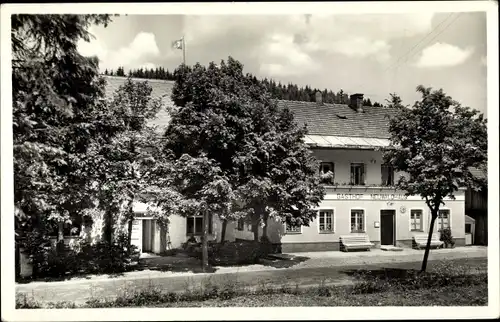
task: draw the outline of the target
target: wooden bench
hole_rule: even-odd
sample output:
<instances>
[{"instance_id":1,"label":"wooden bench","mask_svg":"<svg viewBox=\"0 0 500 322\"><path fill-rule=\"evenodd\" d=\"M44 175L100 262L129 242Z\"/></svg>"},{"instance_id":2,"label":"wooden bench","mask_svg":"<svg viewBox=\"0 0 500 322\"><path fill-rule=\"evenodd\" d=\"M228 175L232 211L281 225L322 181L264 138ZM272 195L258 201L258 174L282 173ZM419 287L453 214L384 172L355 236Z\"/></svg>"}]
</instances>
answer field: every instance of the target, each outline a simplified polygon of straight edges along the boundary
<instances>
[{"instance_id":1,"label":"wooden bench","mask_svg":"<svg viewBox=\"0 0 500 322\"><path fill-rule=\"evenodd\" d=\"M374 244L370 242L368 235L364 234L354 234L350 235L340 236L340 250L346 252L350 249L363 249L370 250L374 245Z\"/></svg>"},{"instance_id":2,"label":"wooden bench","mask_svg":"<svg viewBox=\"0 0 500 322\"><path fill-rule=\"evenodd\" d=\"M417 234L413 235L413 248L422 249L420 248L425 248L427 244L428 234ZM440 241L438 235L434 233L432 236L431 243L431 248L433 247L438 248L442 247L444 243Z\"/></svg>"}]
</instances>

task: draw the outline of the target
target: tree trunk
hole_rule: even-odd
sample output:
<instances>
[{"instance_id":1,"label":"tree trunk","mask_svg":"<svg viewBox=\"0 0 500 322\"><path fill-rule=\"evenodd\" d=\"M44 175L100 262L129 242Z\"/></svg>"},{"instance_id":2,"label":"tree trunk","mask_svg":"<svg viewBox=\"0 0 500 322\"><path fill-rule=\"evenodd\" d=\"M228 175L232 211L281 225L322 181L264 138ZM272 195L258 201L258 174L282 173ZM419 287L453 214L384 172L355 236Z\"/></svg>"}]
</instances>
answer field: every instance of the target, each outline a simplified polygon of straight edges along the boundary
<instances>
[{"instance_id":1,"label":"tree trunk","mask_svg":"<svg viewBox=\"0 0 500 322\"><path fill-rule=\"evenodd\" d=\"M434 227L435 221L437 217L437 210L435 213L433 210L432 214L430 226L429 231L428 238L426 246L423 260L421 270L421 272L425 272L426 270L428 258L430 250L432 235L434 231Z\"/></svg>"},{"instance_id":2,"label":"tree trunk","mask_svg":"<svg viewBox=\"0 0 500 322\"><path fill-rule=\"evenodd\" d=\"M64 250L64 222L61 220L59 220L58 223L58 232L56 244L56 250L58 253L62 253Z\"/></svg>"},{"instance_id":3,"label":"tree trunk","mask_svg":"<svg viewBox=\"0 0 500 322\"><path fill-rule=\"evenodd\" d=\"M227 227L227 223L228 223L227 219L223 219L222 223L221 234L221 243L220 241L221 245L223 242L224 244L226 232Z\"/></svg>"},{"instance_id":4,"label":"tree trunk","mask_svg":"<svg viewBox=\"0 0 500 322\"><path fill-rule=\"evenodd\" d=\"M203 226L202 247L202 266L203 272L207 272L208 270L208 241L209 221L209 216L206 212L203 216Z\"/></svg>"},{"instance_id":5,"label":"tree trunk","mask_svg":"<svg viewBox=\"0 0 500 322\"><path fill-rule=\"evenodd\" d=\"M112 212L109 210L108 209L105 213L105 219L104 226L105 224L104 231L104 239L107 243L111 244L112 242L112 235L113 223Z\"/></svg>"},{"instance_id":6,"label":"tree trunk","mask_svg":"<svg viewBox=\"0 0 500 322\"><path fill-rule=\"evenodd\" d=\"M254 241L258 241L259 239L259 229L258 229L259 224L260 214L253 214L252 221L252 230L254 237Z\"/></svg>"},{"instance_id":7,"label":"tree trunk","mask_svg":"<svg viewBox=\"0 0 500 322\"><path fill-rule=\"evenodd\" d=\"M64 222L60 220L59 222L58 220L58 232L57 241L58 243L62 241L64 241Z\"/></svg>"},{"instance_id":8,"label":"tree trunk","mask_svg":"<svg viewBox=\"0 0 500 322\"><path fill-rule=\"evenodd\" d=\"M134 217L133 206L133 199L130 200L128 207L128 216L127 237L127 248L130 253L131 250L131 240L133 224Z\"/></svg>"},{"instance_id":9,"label":"tree trunk","mask_svg":"<svg viewBox=\"0 0 500 322\"><path fill-rule=\"evenodd\" d=\"M264 224L262 237L268 239L267 233L268 223L269 215L266 211L263 215L263 218Z\"/></svg>"}]
</instances>

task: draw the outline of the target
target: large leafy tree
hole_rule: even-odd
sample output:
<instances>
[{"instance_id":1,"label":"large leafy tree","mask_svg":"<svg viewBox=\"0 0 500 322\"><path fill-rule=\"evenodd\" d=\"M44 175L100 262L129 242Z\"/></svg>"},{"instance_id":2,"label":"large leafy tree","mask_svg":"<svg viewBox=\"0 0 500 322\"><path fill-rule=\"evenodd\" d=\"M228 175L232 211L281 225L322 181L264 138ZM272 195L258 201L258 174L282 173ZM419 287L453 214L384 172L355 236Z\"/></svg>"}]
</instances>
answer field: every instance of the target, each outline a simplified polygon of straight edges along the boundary
<instances>
[{"instance_id":1,"label":"large leafy tree","mask_svg":"<svg viewBox=\"0 0 500 322\"><path fill-rule=\"evenodd\" d=\"M248 105L251 101L244 85L246 79L242 72L242 65L230 57L227 63L222 61L219 67L212 62L207 68L198 64L192 67L182 65L173 73L176 80L172 95L175 106L171 111L171 120L165 134L164 149L163 154L158 157L159 162L156 167L156 178L161 176L163 180L155 180L161 192L157 194L158 201L165 214L177 213L183 215L203 215L205 224L203 239L203 268L207 266L207 247L208 215L215 214L226 223L239 215L231 210L235 200L233 191L238 177L238 169L234 167L233 159L244 137L251 130L251 122Z\"/></svg>"},{"instance_id":2,"label":"large leafy tree","mask_svg":"<svg viewBox=\"0 0 500 322\"><path fill-rule=\"evenodd\" d=\"M317 165L302 140L306 130L297 127L290 112L278 108L263 84L250 74L243 74L243 65L229 56L227 62L222 61L218 66L213 63L206 67L196 64L193 68L183 65L173 73L176 80L172 95L175 106L171 111L171 120L165 134L164 151L158 158L167 164L158 163L156 178L162 177L158 201L165 213L187 215L199 214L204 216L206 225L209 213L216 214L223 222L222 237L223 241L227 222L243 218L253 222L256 228L261 217L278 216L282 219L306 225L315 213L310 207L317 204L323 195L317 176ZM204 229L203 250L206 255L206 229Z\"/></svg>"},{"instance_id":3,"label":"large leafy tree","mask_svg":"<svg viewBox=\"0 0 500 322\"><path fill-rule=\"evenodd\" d=\"M143 176L152 165L150 161L154 154L154 143L158 134L156 128L147 122L154 118L161 107L161 98L151 98L152 88L147 82L134 82L128 78L114 94L113 99L103 106L100 112L99 121L106 120L108 131L111 126L115 134L108 140L96 140L91 143L85 157L88 165L88 178L92 180L85 191L94 197L94 206L102 210L105 215L104 239L112 243L114 227L126 222L128 223L128 236L130 241L133 215L132 206L134 200L146 200L142 193L148 190L149 186L147 181ZM118 218L118 214L123 214L122 218Z\"/></svg>"},{"instance_id":4,"label":"large leafy tree","mask_svg":"<svg viewBox=\"0 0 500 322\"><path fill-rule=\"evenodd\" d=\"M92 24L107 24L110 20L110 15L13 15L12 20L13 84L14 180L15 203L18 232L26 234L31 239L35 238L31 255L35 256L42 244L40 238L46 240L49 226L53 223L59 223L59 239L62 239L62 224L89 215L105 214L105 239L110 242L118 214L125 212L125 220L131 217L132 201L145 188L141 173L148 172L150 153L145 147L155 142L154 129L147 126L148 120L154 117L160 106L160 101L151 99L151 87L146 83L134 83L129 80L122 85L112 100L106 100L104 95L105 79L99 77L98 60L94 57L84 57L77 50L78 40L89 40L91 36L86 29Z\"/></svg>"},{"instance_id":5,"label":"large leafy tree","mask_svg":"<svg viewBox=\"0 0 500 322\"><path fill-rule=\"evenodd\" d=\"M303 139L308 130L304 127L299 127L294 120L292 113L287 109L279 109L275 103L260 87L256 87L252 95L261 97L262 104L255 104L250 111L252 119L252 132L244 138L235 160L236 165L241 169L237 193L240 201L238 204L239 210L247 213L246 219L251 223L255 241L259 240L259 226L263 225L263 237L267 238L268 219L272 218L290 225L309 225L310 221L316 217L315 207L319 204L325 193L320 181L318 170L319 165Z\"/></svg>"},{"instance_id":6,"label":"large leafy tree","mask_svg":"<svg viewBox=\"0 0 500 322\"><path fill-rule=\"evenodd\" d=\"M45 220L52 218L59 221L68 220L73 209L84 207L88 200L82 188L86 182L79 156L84 154L93 138L99 133L99 129L90 127L93 118L100 105L99 99L103 96L103 81L98 78L98 62L95 57L85 58L77 52L77 41L91 39L87 29L91 24L107 24L110 20L109 15L12 15L13 108L14 156L14 183L15 207L20 210L18 214L27 215L23 223L40 229Z\"/></svg>"},{"instance_id":7,"label":"large leafy tree","mask_svg":"<svg viewBox=\"0 0 500 322\"><path fill-rule=\"evenodd\" d=\"M420 195L425 201L431 212L431 220L428 239L422 264L422 271L426 270L431 238L434 228L435 221L438 217L440 206L444 204L443 200L447 197L453 198L459 188L468 187L478 189L479 185L470 172L470 167L481 167L487 161L487 138L486 119L477 111L463 106L448 96L441 90L433 90L420 85L416 89L423 97L411 107L403 106L400 98L392 93L389 106L399 110L396 116L391 119L389 129L391 136L391 145L384 155L385 161L394 165L397 170L407 173L397 184L401 189L406 190L407 195Z\"/></svg>"}]
</instances>

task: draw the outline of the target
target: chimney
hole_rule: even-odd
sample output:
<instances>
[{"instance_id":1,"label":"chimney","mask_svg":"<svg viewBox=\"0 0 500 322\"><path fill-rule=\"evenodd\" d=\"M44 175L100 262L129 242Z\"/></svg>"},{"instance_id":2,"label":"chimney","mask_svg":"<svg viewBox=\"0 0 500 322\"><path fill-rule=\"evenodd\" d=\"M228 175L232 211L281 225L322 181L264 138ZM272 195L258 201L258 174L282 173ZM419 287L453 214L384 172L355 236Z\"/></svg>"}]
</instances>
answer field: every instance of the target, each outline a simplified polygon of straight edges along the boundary
<instances>
[{"instance_id":1,"label":"chimney","mask_svg":"<svg viewBox=\"0 0 500 322\"><path fill-rule=\"evenodd\" d=\"M357 111L358 113L362 113L363 111L363 94L358 93L350 95L350 107Z\"/></svg>"},{"instance_id":2,"label":"chimney","mask_svg":"<svg viewBox=\"0 0 500 322\"><path fill-rule=\"evenodd\" d=\"M318 104L319 105L323 105L323 100L322 93L319 91L318 90L315 94L315 100Z\"/></svg>"}]
</instances>

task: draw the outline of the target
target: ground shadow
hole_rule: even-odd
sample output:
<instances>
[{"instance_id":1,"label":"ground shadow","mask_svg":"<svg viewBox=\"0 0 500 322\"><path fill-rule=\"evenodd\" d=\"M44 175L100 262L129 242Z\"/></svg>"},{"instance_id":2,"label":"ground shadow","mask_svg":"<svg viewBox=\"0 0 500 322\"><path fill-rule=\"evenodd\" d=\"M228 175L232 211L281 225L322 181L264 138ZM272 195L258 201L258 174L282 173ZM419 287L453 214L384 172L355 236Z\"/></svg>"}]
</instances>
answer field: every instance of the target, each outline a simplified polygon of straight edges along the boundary
<instances>
[{"instance_id":1,"label":"ground shadow","mask_svg":"<svg viewBox=\"0 0 500 322\"><path fill-rule=\"evenodd\" d=\"M363 268L356 269L352 269L342 270L341 272L351 277L365 279L374 278L383 279L400 280L408 278L410 276L414 276L420 272L414 269L379 267L377 268L371 268L361 269Z\"/></svg>"},{"instance_id":2,"label":"ground shadow","mask_svg":"<svg viewBox=\"0 0 500 322\"><path fill-rule=\"evenodd\" d=\"M124 275L124 273L136 270L135 266L127 269L123 272L113 272L91 273L69 273L56 275L52 276L38 277L16 277L16 284L28 284L34 282L55 282L66 281L74 279L85 279L89 280L93 277L97 275L106 275L110 278L116 278Z\"/></svg>"},{"instance_id":3,"label":"ground shadow","mask_svg":"<svg viewBox=\"0 0 500 322\"><path fill-rule=\"evenodd\" d=\"M171 255L169 256L160 256L155 258L141 259L139 261L138 267L134 270L150 270L166 272L181 272L204 273L212 273L218 270L210 265L206 271L203 271L202 267L202 263L199 259L185 255Z\"/></svg>"},{"instance_id":4,"label":"ground shadow","mask_svg":"<svg viewBox=\"0 0 500 322\"><path fill-rule=\"evenodd\" d=\"M301 256L295 256L284 254L280 254L278 255L269 255L264 258L261 258L258 263L262 265L277 268L289 268L294 266L302 262L306 261L310 259L309 257Z\"/></svg>"}]
</instances>

